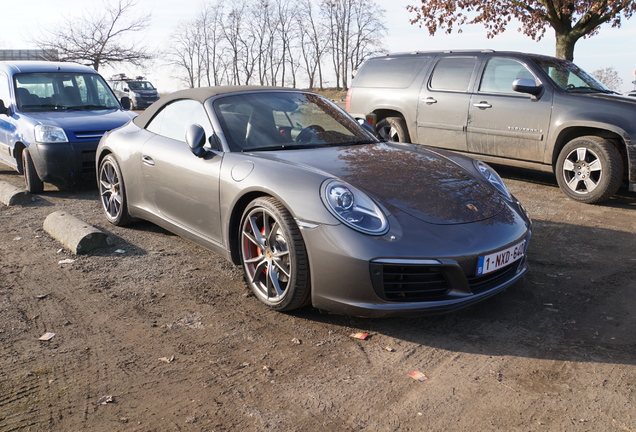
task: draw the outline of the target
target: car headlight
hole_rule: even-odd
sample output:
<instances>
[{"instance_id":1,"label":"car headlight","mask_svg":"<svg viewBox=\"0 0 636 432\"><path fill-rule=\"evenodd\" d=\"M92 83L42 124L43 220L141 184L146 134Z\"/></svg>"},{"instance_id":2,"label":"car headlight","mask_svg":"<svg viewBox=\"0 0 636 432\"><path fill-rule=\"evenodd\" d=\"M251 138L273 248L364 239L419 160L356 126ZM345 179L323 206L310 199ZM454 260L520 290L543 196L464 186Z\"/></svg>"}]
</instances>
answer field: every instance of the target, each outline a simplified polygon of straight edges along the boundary
<instances>
[{"instance_id":1,"label":"car headlight","mask_svg":"<svg viewBox=\"0 0 636 432\"><path fill-rule=\"evenodd\" d=\"M324 182L321 191L321 197L328 210L338 219L348 226L356 230L367 234L376 235L383 235L388 229L388 222L385 216L377 204L364 193L350 185L340 181L334 180L329 180Z\"/></svg>"},{"instance_id":2,"label":"car headlight","mask_svg":"<svg viewBox=\"0 0 636 432\"><path fill-rule=\"evenodd\" d=\"M477 169L496 189L509 199L511 199L511 195L500 176L497 173L497 172L485 163L481 161L475 160L474 164Z\"/></svg>"},{"instance_id":3,"label":"car headlight","mask_svg":"<svg viewBox=\"0 0 636 432\"><path fill-rule=\"evenodd\" d=\"M48 143L59 143L68 142L68 139L63 129L59 127L55 126L43 125L35 125L35 137L37 142Z\"/></svg>"}]
</instances>

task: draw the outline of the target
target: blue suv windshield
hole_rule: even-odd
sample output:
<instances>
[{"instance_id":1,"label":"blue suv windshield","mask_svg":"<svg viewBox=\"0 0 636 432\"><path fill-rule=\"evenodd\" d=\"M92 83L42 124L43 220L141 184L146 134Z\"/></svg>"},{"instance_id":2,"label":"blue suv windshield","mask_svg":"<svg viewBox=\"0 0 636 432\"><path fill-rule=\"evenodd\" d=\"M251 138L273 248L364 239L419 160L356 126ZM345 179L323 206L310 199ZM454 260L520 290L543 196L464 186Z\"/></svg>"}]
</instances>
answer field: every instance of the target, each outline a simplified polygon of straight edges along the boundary
<instances>
[{"instance_id":1,"label":"blue suv windshield","mask_svg":"<svg viewBox=\"0 0 636 432\"><path fill-rule=\"evenodd\" d=\"M20 111L25 112L68 110L87 110L116 109L120 107L119 103L106 83L98 74L59 72L35 72L18 74L14 75L17 107Z\"/></svg>"}]
</instances>

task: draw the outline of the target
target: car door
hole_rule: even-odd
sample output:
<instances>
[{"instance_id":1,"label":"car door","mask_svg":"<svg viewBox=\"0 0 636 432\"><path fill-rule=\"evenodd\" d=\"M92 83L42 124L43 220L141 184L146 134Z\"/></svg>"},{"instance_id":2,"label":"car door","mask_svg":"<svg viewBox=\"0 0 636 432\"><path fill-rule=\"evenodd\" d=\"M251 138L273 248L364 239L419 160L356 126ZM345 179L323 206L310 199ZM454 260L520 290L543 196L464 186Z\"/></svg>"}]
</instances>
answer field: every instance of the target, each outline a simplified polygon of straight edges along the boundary
<instances>
[{"instance_id":1,"label":"car door","mask_svg":"<svg viewBox=\"0 0 636 432\"><path fill-rule=\"evenodd\" d=\"M221 242L219 191L219 177L222 158L222 153L210 150L210 146L206 144L207 152L203 157L196 157L185 142L186 129L192 124L199 124L205 129L207 138L211 138L212 128L202 103L194 100L178 100L166 106L149 124L147 130L156 134L141 147L141 162L144 193L155 210L162 218L175 225L217 242Z\"/></svg>"},{"instance_id":2,"label":"car door","mask_svg":"<svg viewBox=\"0 0 636 432\"><path fill-rule=\"evenodd\" d=\"M463 151L467 150L466 135L466 128L470 95L469 90L474 80L474 76L478 61L477 56L463 55L455 55L440 58L435 65L430 79L423 84L418 102L417 121L417 143Z\"/></svg>"},{"instance_id":3,"label":"car door","mask_svg":"<svg viewBox=\"0 0 636 432\"><path fill-rule=\"evenodd\" d=\"M483 70L477 91L472 95L469 111L467 130L468 150L473 153L523 160L542 162L545 150L550 122L552 102L552 90L546 85L542 94L538 97L516 92L512 88L513 81L522 78L533 80L537 86L541 82L524 63L517 59L505 57L492 57L487 62Z\"/></svg>"}]
</instances>

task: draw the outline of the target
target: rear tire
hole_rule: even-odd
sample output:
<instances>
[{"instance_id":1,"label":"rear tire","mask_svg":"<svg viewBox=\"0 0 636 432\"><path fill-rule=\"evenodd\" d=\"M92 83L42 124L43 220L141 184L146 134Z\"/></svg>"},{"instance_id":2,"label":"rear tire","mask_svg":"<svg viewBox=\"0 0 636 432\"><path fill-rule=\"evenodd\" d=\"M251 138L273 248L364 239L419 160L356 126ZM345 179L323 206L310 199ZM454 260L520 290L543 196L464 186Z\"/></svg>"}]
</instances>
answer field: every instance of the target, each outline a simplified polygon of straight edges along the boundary
<instances>
[{"instance_id":1,"label":"rear tire","mask_svg":"<svg viewBox=\"0 0 636 432\"><path fill-rule=\"evenodd\" d=\"M585 203L598 203L606 200L616 193L622 181L623 173L623 164L621 156L617 148L609 140L594 136L583 136L570 141L562 150L557 160L556 171L557 182L564 193L574 200Z\"/></svg>"},{"instance_id":2,"label":"rear tire","mask_svg":"<svg viewBox=\"0 0 636 432\"><path fill-rule=\"evenodd\" d=\"M386 141L407 143L411 142L407 127L404 119L397 117L386 117L378 122L376 129L378 135L381 140Z\"/></svg>"},{"instance_id":3,"label":"rear tire","mask_svg":"<svg viewBox=\"0 0 636 432\"><path fill-rule=\"evenodd\" d=\"M36 194L43 192L44 188L44 183L39 177L36 170L31 156L29 150L25 148L22 152L22 162L25 181L25 187L28 192Z\"/></svg>"},{"instance_id":4,"label":"rear tire","mask_svg":"<svg viewBox=\"0 0 636 432\"><path fill-rule=\"evenodd\" d=\"M104 213L109 222L117 226L124 226L129 224L133 221L128 212L126 194L123 177L119 166L115 158L111 155L107 155L102 160L99 166L98 177L98 186L100 194L100 199Z\"/></svg>"}]
</instances>

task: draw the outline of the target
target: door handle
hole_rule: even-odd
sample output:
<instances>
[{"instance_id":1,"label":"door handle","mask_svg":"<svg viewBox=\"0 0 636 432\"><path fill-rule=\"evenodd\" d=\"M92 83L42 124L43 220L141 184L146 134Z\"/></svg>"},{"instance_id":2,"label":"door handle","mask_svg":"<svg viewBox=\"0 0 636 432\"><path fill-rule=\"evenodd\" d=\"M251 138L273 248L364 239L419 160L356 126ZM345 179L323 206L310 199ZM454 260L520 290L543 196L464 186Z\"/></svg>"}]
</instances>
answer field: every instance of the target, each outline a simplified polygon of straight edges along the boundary
<instances>
[{"instance_id":1,"label":"door handle","mask_svg":"<svg viewBox=\"0 0 636 432\"><path fill-rule=\"evenodd\" d=\"M481 102L473 104L473 106L478 108L483 109L492 108L492 105L488 103L485 101L481 101Z\"/></svg>"},{"instance_id":2,"label":"door handle","mask_svg":"<svg viewBox=\"0 0 636 432\"><path fill-rule=\"evenodd\" d=\"M437 100L431 97L427 97L427 98L421 101L429 105L436 103L437 103Z\"/></svg>"},{"instance_id":3,"label":"door handle","mask_svg":"<svg viewBox=\"0 0 636 432\"><path fill-rule=\"evenodd\" d=\"M152 166L156 165L155 164L154 160L151 157L147 156L142 156L142 162L147 165Z\"/></svg>"}]
</instances>

